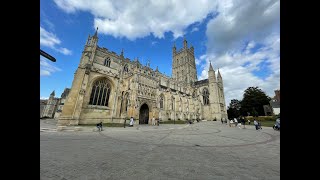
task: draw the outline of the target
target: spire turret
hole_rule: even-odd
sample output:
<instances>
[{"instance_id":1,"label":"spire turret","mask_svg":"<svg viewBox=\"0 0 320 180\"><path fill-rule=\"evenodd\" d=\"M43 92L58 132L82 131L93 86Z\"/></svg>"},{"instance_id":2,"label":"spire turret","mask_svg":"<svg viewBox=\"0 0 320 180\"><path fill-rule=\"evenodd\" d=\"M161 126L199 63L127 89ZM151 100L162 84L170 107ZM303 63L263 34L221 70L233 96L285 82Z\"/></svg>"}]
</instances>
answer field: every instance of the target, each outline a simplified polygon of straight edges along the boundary
<instances>
[{"instance_id":1,"label":"spire turret","mask_svg":"<svg viewBox=\"0 0 320 180\"><path fill-rule=\"evenodd\" d=\"M209 72L210 71L214 71L210 60Z\"/></svg>"},{"instance_id":2,"label":"spire turret","mask_svg":"<svg viewBox=\"0 0 320 180\"><path fill-rule=\"evenodd\" d=\"M98 26L93 37L97 38L98 36L97 37Z\"/></svg>"},{"instance_id":3,"label":"spire turret","mask_svg":"<svg viewBox=\"0 0 320 180\"><path fill-rule=\"evenodd\" d=\"M218 68L218 73L217 77L218 79L222 79L222 77Z\"/></svg>"}]
</instances>

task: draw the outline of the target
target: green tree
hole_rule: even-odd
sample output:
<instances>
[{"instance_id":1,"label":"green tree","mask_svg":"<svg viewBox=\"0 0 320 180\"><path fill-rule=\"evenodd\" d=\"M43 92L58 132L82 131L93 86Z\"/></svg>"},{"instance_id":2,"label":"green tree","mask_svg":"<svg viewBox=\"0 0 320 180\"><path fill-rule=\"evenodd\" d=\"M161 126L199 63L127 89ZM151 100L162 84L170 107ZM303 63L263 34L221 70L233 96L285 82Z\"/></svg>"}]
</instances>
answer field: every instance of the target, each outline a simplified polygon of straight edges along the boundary
<instances>
[{"instance_id":1,"label":"green tree","mask_svg":"<svg viewBox=\"0 0 320 180\"><path fill-rule=\"evenodd\" d=\"M236 99L232 99L228 108L227 112L228 114L228 118L232 119L235 118L239 117L240 115L241 101L240 101Z\"/></svg>"},{"instance_id":2,"label":"green tree","mask_svg":"<svg viewBox=\"0 0 320 180\"><path fill-rule=\"evenodd\" d=\"M251 115L258 116L263 116L264 114L264 113L263 105L268 105L271 99L271 98L266 95L262 90L257 87L250 87L246 89L243 96L243 100L241 102L241 110L240 110L242 115L247 115L249 112Z\"/></svg>"}]
</instances>

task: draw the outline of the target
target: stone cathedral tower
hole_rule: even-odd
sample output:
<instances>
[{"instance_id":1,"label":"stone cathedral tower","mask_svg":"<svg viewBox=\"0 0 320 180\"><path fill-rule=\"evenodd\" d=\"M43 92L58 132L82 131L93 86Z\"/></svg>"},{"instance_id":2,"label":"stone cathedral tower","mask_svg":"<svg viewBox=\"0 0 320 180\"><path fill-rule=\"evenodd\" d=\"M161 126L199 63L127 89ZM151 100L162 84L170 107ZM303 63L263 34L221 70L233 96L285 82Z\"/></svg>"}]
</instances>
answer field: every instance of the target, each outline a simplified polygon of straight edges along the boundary
<instances>
[{"instance_id":1,"label":"stone cathedral tower","mask_svg":"<svg viewBox=\"0 0 320 180\"><path fill-rule=\"evenodd\" d=\"M183 48L177 51L175 44L172 50L172 78L179 82L182 82L186 84L191 84L197 81L197 74L195 62L194 51L194 49L192 45L189 49L188 47L186 39L184 39L183 44Z\"/></svg>"}]
</instances>

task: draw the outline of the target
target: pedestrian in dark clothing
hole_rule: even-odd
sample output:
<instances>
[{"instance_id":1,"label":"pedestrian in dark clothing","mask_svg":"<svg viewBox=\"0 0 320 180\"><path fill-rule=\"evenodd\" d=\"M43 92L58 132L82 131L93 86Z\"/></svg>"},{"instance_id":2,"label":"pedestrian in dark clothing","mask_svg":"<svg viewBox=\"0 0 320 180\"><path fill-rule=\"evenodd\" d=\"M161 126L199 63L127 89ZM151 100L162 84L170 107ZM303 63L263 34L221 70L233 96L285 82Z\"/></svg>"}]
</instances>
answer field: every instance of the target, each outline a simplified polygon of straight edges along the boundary
<instances>
[{"instance_id":1,"label":"pedestrian in dark clothing","mask_svg":"<svg viewBox=\"0 0 320 180\"><path fill-rule=\"evenodd\" d=\"M259 130L260 129L262 129L260 120L258 123Z\"/></svg>"},{"instance_id":2,"label":"pedestrian in dark clothing","mask_svg":"<svg viewBox=\"0 0 320 180\"><path fill-rule=\"evenodd\" d=\"M102 122L101 122L96 125L99 131L103 131L102 124Z\"/></svg>"},{"instance_id":3,"label":"pedestrian in dark clothing","mask_svg":"<svg viewBox=\"0 0 320 180\"><path fill-rule=\"evenodd\" d=\"M258 129L258 125L259 125L257 121L254 119L254 124L257 131Z\"/></svg>"}]
</instances>

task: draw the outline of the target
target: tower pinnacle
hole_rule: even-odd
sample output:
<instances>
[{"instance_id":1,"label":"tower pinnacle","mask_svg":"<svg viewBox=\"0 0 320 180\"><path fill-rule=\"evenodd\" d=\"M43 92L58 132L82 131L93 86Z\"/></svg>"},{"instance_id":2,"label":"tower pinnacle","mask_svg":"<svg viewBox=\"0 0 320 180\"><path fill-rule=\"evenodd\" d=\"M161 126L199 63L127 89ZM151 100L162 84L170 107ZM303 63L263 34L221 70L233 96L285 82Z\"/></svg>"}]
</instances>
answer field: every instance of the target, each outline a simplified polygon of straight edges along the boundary
<instances>
[{"instance_id":1,"label":"tower pinnacle","mask_svg":"<svg viewBox=\"0 0 320 180\"><path fill-rule=\"evenodd\" d=\"M213 66L212 68L211 60L210 62L209 71L213 71Z\"/></svg>"},{"instance_id":2,"label":"tower pinnacle","mask_svg":"<svg viewBox=\"0 0 320 180\"><path fill-rule=\"evenodd\" d=\"M97 34L98 28L97 26L95 33L93 37L97 37Z\"/></svg>"}]
</instances>

